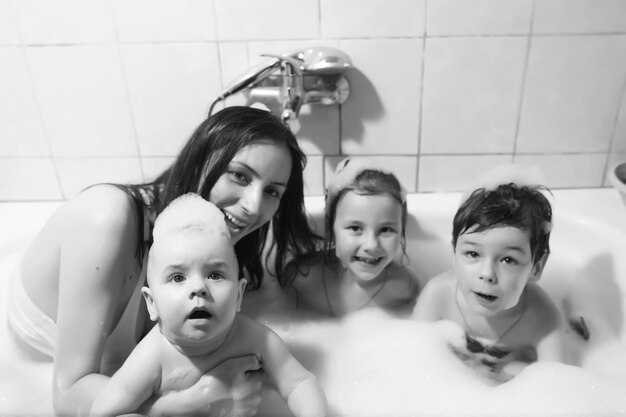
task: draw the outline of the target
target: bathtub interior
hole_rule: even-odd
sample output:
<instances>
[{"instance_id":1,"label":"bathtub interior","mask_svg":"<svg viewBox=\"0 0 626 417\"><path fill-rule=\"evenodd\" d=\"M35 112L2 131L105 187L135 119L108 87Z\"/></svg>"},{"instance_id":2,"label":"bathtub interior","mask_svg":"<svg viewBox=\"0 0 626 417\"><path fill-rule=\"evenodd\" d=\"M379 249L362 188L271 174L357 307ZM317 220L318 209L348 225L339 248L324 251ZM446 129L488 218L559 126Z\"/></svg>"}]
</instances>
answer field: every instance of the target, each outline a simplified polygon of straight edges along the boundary
<instances>
[{"instance_id":1,"label":"bathtub interior","mask_svg":"<svg viewBox=\"0 0 626 417\"><path fill-rule=\"evenodd\" d=\"M570 331L570 353L581 366L552 363L534 363L509 383L491 387L479 379L447 351L443 335L456 331L447 323L425 324L393 318L374 310L364 310L339 320L330 320L285 310L287 305L271 282L250 298L251 303L265 306L258 319L281 335L297 358L318 377L327 395L333 415L366 416L393 415L582 415L614 414L626 412L626 340L624 336L624 303L626 292L626 257L622 256L626 241L626 209L613 189L554 191L555 225L551 240L552 253L540 282L558 304L587 319L593 329L598 328L603 337L593 334L587 343ZM408 196L407 256L421 278L427 279L449 268L452 260L450 240L452 217L460 200L460 194L413 194ZM0 348L0 414L52 415L50 381L52 364L25 357L8 336L3 302L0 306L1 321ZM8 278L20 252L34 236L59 203L0 203L0 264ZM259 415L272 416L288 414L286 406L273 392L267 391ZM307 197L307 208L320 228L324 201L321 197ZM2 297L6 297L4 279Z\"/></svg>"}]
</instances>

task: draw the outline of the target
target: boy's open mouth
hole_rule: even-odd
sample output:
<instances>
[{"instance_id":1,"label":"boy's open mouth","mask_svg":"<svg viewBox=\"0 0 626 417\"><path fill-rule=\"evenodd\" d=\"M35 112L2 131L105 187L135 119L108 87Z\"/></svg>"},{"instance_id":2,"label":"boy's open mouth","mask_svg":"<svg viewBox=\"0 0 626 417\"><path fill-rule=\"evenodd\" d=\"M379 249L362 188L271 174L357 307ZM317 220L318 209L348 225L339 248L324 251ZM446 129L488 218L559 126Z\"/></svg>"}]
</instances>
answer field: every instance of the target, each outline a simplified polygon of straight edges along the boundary
<instances>
[{"instance_id":1,"label":"boy's open mouth","mask_svg":"<svg viewBox=\"0 0 626 417\"><path fill-rule=\"evenodd\" d=\"M495 301L498 297L496 296L478 292L474 292L474 294L480 298L485 300L491 302Z\"/></svg>"},{"instance_id":2,"label":"boy's open mouth","mask_svg":"<svg viewBox=\"0 0 626 417\"><path fill-rule=\"evenodd\" d=\"M190 314L189 313L188 319L208 319L212 318L212 314L210 312L203 308L194 308Z\"/></svg>"}]
</instances>

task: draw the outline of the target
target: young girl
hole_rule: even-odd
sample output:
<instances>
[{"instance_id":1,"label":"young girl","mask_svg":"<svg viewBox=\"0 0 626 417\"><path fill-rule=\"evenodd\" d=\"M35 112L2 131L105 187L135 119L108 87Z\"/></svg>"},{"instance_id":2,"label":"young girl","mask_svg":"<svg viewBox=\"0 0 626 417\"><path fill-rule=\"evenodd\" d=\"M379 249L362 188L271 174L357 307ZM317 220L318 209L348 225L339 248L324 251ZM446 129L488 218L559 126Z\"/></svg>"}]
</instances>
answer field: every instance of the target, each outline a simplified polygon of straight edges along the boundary
<instances>
[{"instance_id":1,"label":"young girl","mask_svg":"<svg viewBox=\"0 0 626 417\"><path fill-rule=\"evenodd\" d=\"M326 239L320 258L324 261L309 269L306 277L296 280L294 285L299 306L332 316L341 316L364 308L377 307L394 312L410 311L419 290L419 284L415 273L405 259L406 192L395 176L386 169L365 158L348 158L340 162L328 185L326 192L326 213L325 217Z\"/></svg>"},{"instance_id":2,"label":"young girl","mask_svg":"<svg viewBox=\"0 0 626 417\"><path fill-rule=\"evenodd\" d=\"M145 280L145 251L152 241L152 227L155 216L176 197L193 191L216 205L224 214L235 248L241 271L245 273L251 289L261 285L263 275L261 255L270 223L276 247L274 270L283 284L292 278L283 273L289 253L309 252L315 248L316 236L308 226L303 199L303 171L306 159L291 131L278 119L267 111L246 107L229 107L213 115L198 126L171 167L151 183L124 185L100 184L87 189L68 201L53 214L24 255L17 276L13 277L8 312L11 328L22 343L54 359L53 396L56 413L75 416L88 410L95 396L151 326L139 292ZM232 381L235 374L259 367L254 356L221 365L211 374L220 376L218 385ZM173 394L154 404L155 409L176 414L186 396ZM210 409L217 379L210 377L199 382L211 387L207 395L201 385L197 387L204 403L198 405L197 412Z\"/></svg>"}]
</instances>

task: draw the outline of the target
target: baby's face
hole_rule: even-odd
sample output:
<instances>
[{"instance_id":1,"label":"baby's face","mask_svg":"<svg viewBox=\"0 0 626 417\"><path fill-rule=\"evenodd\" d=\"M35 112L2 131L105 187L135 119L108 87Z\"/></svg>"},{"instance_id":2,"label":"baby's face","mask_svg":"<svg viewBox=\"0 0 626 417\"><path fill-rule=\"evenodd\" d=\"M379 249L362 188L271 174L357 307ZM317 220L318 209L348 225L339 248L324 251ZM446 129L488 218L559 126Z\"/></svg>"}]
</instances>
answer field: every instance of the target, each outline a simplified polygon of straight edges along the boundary
<instances>
[{"instance_id":1,"label":"baby's face","mask_svg":"<svg viewBox=\"0 0 626 417\"><path fill-rule=\"evenodd\" d=\"M335 219L333 226L336 248L336 255L343 265L359 280L368 281L372 280L379 276L386 266L399 256L401 247L402 215L402 205L390 195L360 195L350 191L343 195L337 205Z\"/></svg>"},{"instance_id":2,"label":"baby's face","mask_svg":"<svg viewBox=\"0 0 626 417\"><path fill-rule=\"evenodd\" d=\"M228 238L214 233L183 232L169 235L162 238L151 248L148 265L148 287L143 290L152 320L159 320L162 334L172 342L184 346L196 346L210 342L220 342L228 332L239 309L246 281L238 279L238 268L235 252Z\"/></svg>"},{"instance_id":3,"label":"baby's face","mask_svg":"<svg viewBox=\"0 0 626 417\"><path fill-rule=\"evenodd\" d=\"M478 233L472 233L472 229L459 236L454 254L454 268L460 291L469 307L478 314L486 316L492 316L502 311L516 306L527 283L532 279L538 279L541 271L540 266L533 266L529 238L527 233L515 227L497 227Z\"/></svg>"}]
</instances>

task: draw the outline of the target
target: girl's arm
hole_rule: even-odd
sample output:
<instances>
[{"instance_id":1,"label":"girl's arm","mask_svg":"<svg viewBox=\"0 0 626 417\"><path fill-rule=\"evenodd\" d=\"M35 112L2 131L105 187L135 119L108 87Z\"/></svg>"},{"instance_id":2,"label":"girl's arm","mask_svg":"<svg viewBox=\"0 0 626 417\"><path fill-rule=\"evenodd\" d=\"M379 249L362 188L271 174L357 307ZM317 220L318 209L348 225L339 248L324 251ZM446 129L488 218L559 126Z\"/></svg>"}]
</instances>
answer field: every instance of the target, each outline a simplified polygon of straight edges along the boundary
<instances>
[{"instance_id":1,"label":"girl's arm","mask_svg":"<svg viewBox=\"0 0 626 417\"><path fill-rule=\"evenodd\" d=\"M136 241L135 222L132 208L125 194L112 187L98 187L86 191L70 202L62 214L65 225L60 240L59 286L57 316L57 343L54 359L53 382L53 395L55 412L65 415L82 415L88 412L95 397L108 381L108 377L101 374L100 368L105 342L114 322L121 315L122 289L130 270L128 265L129 253L133 256Z\"/></svg>"}]
</instances>

